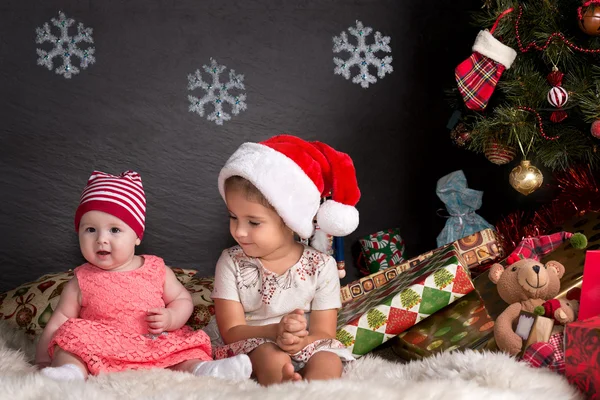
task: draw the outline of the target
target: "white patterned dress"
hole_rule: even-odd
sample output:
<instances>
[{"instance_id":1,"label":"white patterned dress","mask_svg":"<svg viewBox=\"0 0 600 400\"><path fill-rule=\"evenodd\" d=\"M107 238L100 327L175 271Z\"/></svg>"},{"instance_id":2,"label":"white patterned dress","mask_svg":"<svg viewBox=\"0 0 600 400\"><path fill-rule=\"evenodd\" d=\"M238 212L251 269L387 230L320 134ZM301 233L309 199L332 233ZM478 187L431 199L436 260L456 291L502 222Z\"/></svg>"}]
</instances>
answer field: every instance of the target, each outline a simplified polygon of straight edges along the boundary
<instances>
[{"instance_id":1,"label":"white patterned dress","mask_svg":"<svg viewBox=\"0 0 600 400\"><path fill-rule=\"evenodd\" d=\"M217 263L215 274L214 289L210 297L241 302L244 309L247 325L258 326L279 323L282 317L297 309L304 310L307 322L310 326L310 311L315 310L337 309L341 307L340 286L336 263L334 258L305 245L301 259L283 274L279 275L266 269L259 259L247 256L238 245L223 251ZM205 329L213 343L213 355L216 360L250 352L262 344L274 341L264 338L247 339L225 345L220 336L214 317ZM291 357L296 370L300 370L315 352L328 351L336 353L344 361L350 361L355 359L340 341L333 339L315 341Z\"/></svg>"}]
</instances>

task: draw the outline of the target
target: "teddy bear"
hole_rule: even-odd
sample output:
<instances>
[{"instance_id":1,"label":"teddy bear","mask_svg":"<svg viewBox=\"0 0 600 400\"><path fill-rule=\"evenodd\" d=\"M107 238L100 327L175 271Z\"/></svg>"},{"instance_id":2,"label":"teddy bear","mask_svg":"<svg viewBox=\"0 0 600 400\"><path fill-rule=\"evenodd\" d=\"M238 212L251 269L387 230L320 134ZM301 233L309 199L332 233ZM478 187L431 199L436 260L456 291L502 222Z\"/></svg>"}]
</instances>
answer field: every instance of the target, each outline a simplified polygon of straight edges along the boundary
<instances>
[{"instance_id":1,"label":"teddy bear","mask_svg":"<svg viewBox=\"0 0 600 400\"><path fill-rule=\"evenodd\" d=\"M493 264L489 271L490 280L497 285L499 295L509 305L499 316L495 321L494 332L495 341L499 349L512 355L516 355L521 351L523 344L523 339L515 333L514 328L521 312L525 311L533 313L536 307L543 305L546 300L554 298L560 291L560 280L564 274L566 268L558 261L549 261L545 265L534 259L525 258L512 263L506 268L499 263Z\"/></svg>"},{"instance_id":2,"label":"teddy bear","mask_svg":"<svg viewBox=\"0 0 600 400\"><path fill-rule=\"evenodd\" d=\"M563 242L569 238L574 248L586 248L588 239L580 233L559 232L554 234L524 239L506 261L507 266L497 263L491 266L489 273L490 280L497 285L497 289L500 296L509 305L499 316L495 321L494 332L495 341L499 349L512 355L516 355L522 350L523 340L514 330L521 311L534 313L537 306L542 308L545 302L557 296L560 291L560 280L565 272L565 268L560 262L552 260L544 264L539 261L541 257L556 248ZM558 313L561 319L567 320L571 317L566 308L562 312L568 315L563 318L562 314Z\"/></svg>"}]
</instances>

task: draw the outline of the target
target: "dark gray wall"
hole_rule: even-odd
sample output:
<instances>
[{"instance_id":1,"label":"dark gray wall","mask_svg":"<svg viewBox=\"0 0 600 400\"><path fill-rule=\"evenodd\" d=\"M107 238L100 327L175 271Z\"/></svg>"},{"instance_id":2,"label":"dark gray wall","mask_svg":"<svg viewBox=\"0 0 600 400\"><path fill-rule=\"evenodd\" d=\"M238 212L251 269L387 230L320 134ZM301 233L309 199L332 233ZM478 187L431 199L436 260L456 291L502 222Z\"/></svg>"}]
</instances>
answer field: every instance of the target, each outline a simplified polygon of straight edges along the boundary
<instances>
[{"instance_id":1,"label":"dark gray wall","mask_svg":"<svg viewBox=\"0 0 600 400\"><path fill-rule=\"evenodd\" d=\"M82 262L72 221L81 190L93 168L115 174L130 168L141 173L148 200L147 232L139 252L159 254L172 266L197 269L209 276L221 250L233 243L229 236L227 214L216 187L217 173L227 158L243 141L259 141L284 131L311 140L319 139L353 156L363 196L358 206L361 216L361 227L347 239L347 254L356 237L394 226L401 227L410 257L435 247L435 238L446 221L435 215L441 205L434 192L438 178L456 169L464 169L471 188L485 190L484 206L480 213L491 222L517 197L505 180L510 169L495 167L481 157L453 147L445 127L450 111L443 97L443 87L453 84L453 67L468 56L477 30L467 26L466 9L478 9L480 1L434 2L383 0L274 1L270 0L170 1L74 1L3 1L0 5L0 283L1 291L48 273L73 268ZM391 38L394 72L365 90L333 73L332 39L358 19ZM221 127L187 111L187 76L212 58L245 75L248 109ZM69 80L36 65L35 28L57 16L60 10L93 30L97 62ZM350 262L349 279L357 275Z\"/></svg>"}]
</instances>

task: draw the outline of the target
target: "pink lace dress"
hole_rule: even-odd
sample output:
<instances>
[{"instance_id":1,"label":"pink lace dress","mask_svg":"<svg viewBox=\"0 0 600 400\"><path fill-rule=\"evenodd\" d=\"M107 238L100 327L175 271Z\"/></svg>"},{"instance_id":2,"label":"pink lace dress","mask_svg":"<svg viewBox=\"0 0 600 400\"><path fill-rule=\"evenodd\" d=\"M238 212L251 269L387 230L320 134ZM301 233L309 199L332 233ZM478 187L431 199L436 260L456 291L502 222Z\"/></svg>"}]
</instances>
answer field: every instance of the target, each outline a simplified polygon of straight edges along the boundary
<instances>
[{"instance_id":1,"label":"pink lace dress","mask_svg":"<svg viewBox=\"0 0 600 400\"><path fill-rule=\"evenodd\" d=\"M62 349L78 356L86 363L90 373L96 375L100 372L110 372L131 369L164 368L192 359L211 360L211 346L209 337L201 330L193 331L188 325L174 331L164 332L160 335L149 335L145 318L147 309L165 306L162 296L165 279L165 264L161 258L145 254L143 266L133 271L117 272L107 272L87 263L76 268L74 272L80 287L82 305L79 318L69 319L56 331L49 345L48 351L51 358L56 345Z\"/></svg>"}]
</instances>

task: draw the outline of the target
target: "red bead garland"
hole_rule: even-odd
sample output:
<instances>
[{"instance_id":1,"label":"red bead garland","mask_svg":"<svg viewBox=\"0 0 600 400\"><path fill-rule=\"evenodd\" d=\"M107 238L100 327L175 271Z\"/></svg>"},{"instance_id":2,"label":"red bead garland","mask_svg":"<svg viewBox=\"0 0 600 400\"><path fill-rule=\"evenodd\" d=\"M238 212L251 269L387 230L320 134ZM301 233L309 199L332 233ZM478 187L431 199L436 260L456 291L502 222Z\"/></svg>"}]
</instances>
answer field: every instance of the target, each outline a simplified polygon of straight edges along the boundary
<instances>
[{"instance_id":1,"label":"red bead garland","mask_svg":"<svg viewBox=\"0 0 600 400\"><path fill-rule=\"evenodd\" d=\"M541 134L544 139L549 140L555 140L559 138L559 136L551 137L547 136L544 131L543 126L542 119L539 113L534 109L530 107L524 106L518 106L517 108L521 110L528 111L534 113L538 122L538 126Z\"/></svg>"},{"instance_id":2,"label":"red bead garland","mask_svg":"<svg viewBox=\"0 0 600 400\"><path fill-rule=\"evenodd\" d=\"M518 29L520 19L524 10L520 4L519 9L519 13L516 20L515 24L515 28L516 36L519 48L522 53L526 52L533 48L539 51L545 51L548 47L552 39L556 37L560 38L564 43L573 49L581 52L588 53L600 53L600 49L586 49L578 46L572 43L560 32L555 32L550 35L546 41L546 43L541 47L534 42L529 43L526 47L523 47Z\"/></svg>"}]
</instances>

